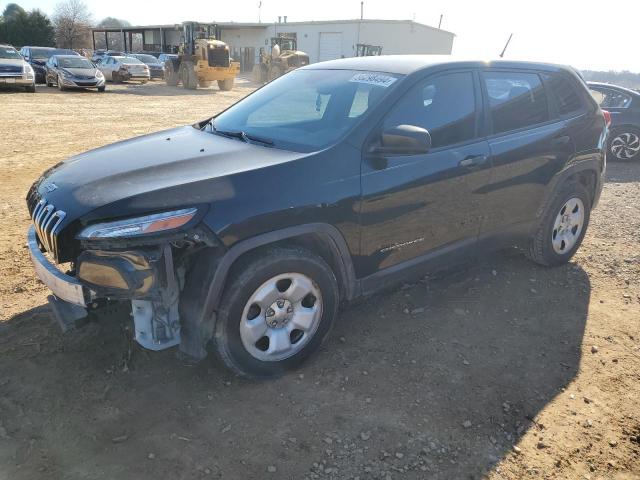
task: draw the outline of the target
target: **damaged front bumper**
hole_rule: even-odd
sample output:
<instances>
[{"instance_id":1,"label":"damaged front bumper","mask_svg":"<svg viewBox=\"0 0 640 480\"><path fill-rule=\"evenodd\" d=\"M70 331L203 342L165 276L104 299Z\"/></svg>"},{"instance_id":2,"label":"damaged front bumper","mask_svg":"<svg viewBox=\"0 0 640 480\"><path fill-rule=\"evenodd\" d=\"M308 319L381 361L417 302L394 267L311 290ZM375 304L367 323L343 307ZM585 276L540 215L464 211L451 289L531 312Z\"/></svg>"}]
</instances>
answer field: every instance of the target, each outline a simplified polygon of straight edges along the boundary
<instances>
[{"instance_id":1,"label":"damaged front bumper","mask_svg":"<svg viewBox=\"0 0 640 480\"><path fill-rule=\"evenodd\" d=\"M62 272L53 264L49 261L41 251L38 244L35 228L31 226L28 232L27 242L30 255L35 270L37 275L44 284L51 290L55 297L68 303L82 307L86 307L92 298L93 292L85 286L77 279Z\"/></svg>"}]
</instances>

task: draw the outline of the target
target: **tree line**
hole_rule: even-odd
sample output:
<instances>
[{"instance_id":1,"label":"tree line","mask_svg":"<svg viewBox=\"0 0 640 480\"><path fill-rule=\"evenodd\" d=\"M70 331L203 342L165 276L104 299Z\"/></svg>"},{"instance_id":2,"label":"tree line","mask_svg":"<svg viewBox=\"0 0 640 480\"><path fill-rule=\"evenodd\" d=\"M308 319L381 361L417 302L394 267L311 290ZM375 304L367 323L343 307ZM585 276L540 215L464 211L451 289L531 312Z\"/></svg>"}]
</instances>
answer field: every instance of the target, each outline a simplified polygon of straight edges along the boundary
<instances>
[{"instance_id":1,"label":"tree line","mask_svg":"<svg viewBox=\"0 0 640 480\"><path fill-rule=\"evenodd\" d=\"M91 27L94 23L91 13L85 3L81 0L65 0L55 5L51 18L38 9L27 11L15 3L8 4L0 17L0 42L12 45L19 48L25 45L42 46L57 46L61 48L92 48ZM108 27L121 27L131 25L126 21L111 17L107 17L98 23L97 26Z\"/></svg>"}]
</instances>

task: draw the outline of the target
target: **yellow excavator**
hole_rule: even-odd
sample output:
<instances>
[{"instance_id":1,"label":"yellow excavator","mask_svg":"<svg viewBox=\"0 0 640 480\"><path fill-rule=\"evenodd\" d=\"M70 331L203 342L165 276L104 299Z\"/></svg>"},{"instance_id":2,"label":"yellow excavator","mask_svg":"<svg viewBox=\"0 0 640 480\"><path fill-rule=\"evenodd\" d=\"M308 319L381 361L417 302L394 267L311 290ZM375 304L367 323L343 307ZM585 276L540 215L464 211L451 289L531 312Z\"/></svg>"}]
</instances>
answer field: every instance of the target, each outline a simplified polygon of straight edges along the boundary
<instances>
[{"instance_id":1,"label":"yellow excavator","mask_svg":"<svg viewBox=\"0 0 640 480\"><path fill-rule=\"evenodd\" d=\"M220 90L232 90L236 76L240 73L240 63L231 60L228 44L215 39L215 25L209 24L201 24L194 22L183 22L183 37L177 58L168 59L165 64L165 81L168 86L177 86L180 82L185 89L194 89L209 86L212 82L217 81Z\"/></svg>"},{"instance_id":2,"label":"yellow excavator","mask_svg":"<svg viewBox=\"0 0 640 480\"><path fill-rule=\"evenodd\" d=\"M252 75L255 82L260 83L271 81L288 72L295 69L309 64L309 57L307 53L297 50L297 42L295 38L287 37L273 37L271 40L271 53L267 54L262 48L260 54L260 63L253 67Z\"/></svg>"}]
</instances>

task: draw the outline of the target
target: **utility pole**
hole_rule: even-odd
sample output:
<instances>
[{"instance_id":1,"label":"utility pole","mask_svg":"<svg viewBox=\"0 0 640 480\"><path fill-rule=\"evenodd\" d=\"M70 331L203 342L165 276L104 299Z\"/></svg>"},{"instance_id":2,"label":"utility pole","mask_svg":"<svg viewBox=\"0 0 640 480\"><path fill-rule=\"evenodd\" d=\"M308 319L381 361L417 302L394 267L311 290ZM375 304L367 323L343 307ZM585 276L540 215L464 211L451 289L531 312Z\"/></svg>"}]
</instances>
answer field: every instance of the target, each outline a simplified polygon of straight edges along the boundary
<instances>
[{"instance_id":1,"label":"utility pole","mask_svg":"<svg viewBox=\"0 0 640 480\"><path fill-rule=\"evenodd\" d=\"M500 58L503 58L506 50L512 38L513 34L514 33L511 33L500 55L499 54Z\"/></svg>"}]
</instances>

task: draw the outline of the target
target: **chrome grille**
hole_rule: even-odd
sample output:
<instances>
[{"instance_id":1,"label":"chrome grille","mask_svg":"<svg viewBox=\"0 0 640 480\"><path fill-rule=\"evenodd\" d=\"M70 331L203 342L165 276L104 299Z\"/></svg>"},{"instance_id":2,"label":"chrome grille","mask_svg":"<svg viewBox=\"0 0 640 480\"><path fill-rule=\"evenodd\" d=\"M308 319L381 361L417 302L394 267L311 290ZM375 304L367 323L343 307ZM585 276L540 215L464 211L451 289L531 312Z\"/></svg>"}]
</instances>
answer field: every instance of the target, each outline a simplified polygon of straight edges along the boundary
<instances>
[{"instance_id":1,"label":"chrome grille","mask_svg":"<svg viewBox=\"0 0 640 480\"><path fill-rule=\"evenodd\" d=\"M52 203L48 203L46 199L40 199L35 205L31 212L31 216L37 233L38 238L43 247L50 253L56 256L56 236L59 231L59 228L66 215L65 211L57 210Z\"/></svg>"}]
</instances>

